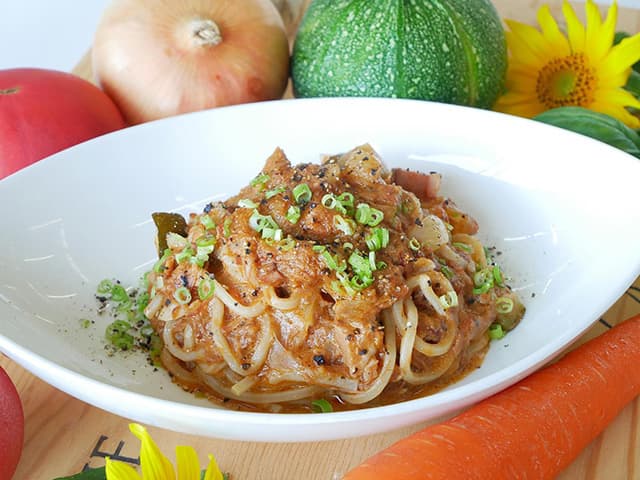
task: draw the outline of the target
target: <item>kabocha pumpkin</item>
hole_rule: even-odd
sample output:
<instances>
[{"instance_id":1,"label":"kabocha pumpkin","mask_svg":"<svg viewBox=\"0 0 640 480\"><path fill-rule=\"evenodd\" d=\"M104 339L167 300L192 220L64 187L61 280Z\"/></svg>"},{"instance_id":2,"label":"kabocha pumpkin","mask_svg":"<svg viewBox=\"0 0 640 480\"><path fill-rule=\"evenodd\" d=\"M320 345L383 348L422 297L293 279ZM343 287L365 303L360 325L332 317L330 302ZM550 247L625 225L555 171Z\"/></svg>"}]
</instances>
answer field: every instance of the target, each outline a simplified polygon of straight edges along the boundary
<instances>
[{"instance_id":1,"label":"kabocha pumpkin","mask_svg":"<svg viewBox=\"0 0 640 480\"><path fill-rule=\"evenodd\" d=\"M490 108L502 90L507 65L505 33L493 4L487 0L382 0L373 2L369 0L314 0L307 10L297 33L292 54L292 77L295 96L301 97L340 96L365 96L411 98Z\"/></svg>"}]
</instances>

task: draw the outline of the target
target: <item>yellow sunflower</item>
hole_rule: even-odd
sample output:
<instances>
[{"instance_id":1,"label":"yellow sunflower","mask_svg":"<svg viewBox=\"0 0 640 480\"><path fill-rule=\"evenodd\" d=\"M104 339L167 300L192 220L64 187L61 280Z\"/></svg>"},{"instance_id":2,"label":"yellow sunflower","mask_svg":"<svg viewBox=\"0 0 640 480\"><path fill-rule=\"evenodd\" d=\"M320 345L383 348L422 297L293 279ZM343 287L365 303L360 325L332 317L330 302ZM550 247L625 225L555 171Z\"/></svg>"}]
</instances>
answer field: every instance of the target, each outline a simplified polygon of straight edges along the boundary
<instances>
[{"instance_id":1,"label":"yellow sunflower","mask_svg":"<svg viewBox=\"0 0 640 480\"><path fill-rule=\"evenodd\" d=\"M176 456L177 476L170 461L162 453L145 428L138 424L130 424L130 431L141 440L140 459L140 465L143 477L139 476L135 469L127 464L106 459L106 480L164 480L200 480L201 474L198 457L194 449L188 446L176 446ZM204 476L204 480L223 480L223 475L218 467L214 457L209 455L209 463Z\"/></svg>"},{"instance_id":2,"label":"yellow sunflower","mask_svg":"<svg viewBox=\"0 0 640 480\"><path fill-rule=\"evenodd\" d=\"M617 45L613 46L618 12L616 1L609 9L604 23L598 9L592 0L586 2L586 27L581 23L571 5L565 0L562 7L563 14L566 20L567 34L563 33L552 16L547 5L540 8L537 17L541 30L515 21L505 20L509 29L506 33L510 55L505 94L496 103L495 110L526 117L532 117L549 109L565 106L578 106L606 114L618 119L632 128L640 128L640 119L630 113L625 107L640 108L640 101L624 89L631 72L631 66L640 59L640 34L625 39Z\"/></svg>"}]
</instances>

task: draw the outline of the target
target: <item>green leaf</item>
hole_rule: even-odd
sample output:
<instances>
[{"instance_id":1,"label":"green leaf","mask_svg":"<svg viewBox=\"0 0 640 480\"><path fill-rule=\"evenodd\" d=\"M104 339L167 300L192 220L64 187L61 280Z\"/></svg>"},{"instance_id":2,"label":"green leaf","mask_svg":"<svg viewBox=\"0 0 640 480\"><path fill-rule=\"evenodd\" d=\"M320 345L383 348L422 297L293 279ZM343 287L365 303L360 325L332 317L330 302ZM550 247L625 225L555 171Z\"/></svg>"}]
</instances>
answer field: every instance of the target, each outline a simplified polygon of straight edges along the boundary
<instances>
[{"instance_id":1,"label":"green leaf","mask_svg":"<svg viewBox=\"0 0 640 480\"><path fill-rule=\"evenodd\" d=\"M640 72L632 70L629 78L626 85L625 84L625 89L631 93L638 98L640 98Z\"/></svg>"},{"instance_id":2,"label":"green leaf","mask_svg":"<svg viewBox=\"0 0 640 480\"><path fill-rule=\"evenodd\" d=\"M640 135L636 132L618 120L610 116L579 107L560 107L543 113L533 118L535 120L579 133L601 141L626 152L640 159Z\"/></svg>"},{"instance_id":3,"label":"green leaf","mask_svg":"<svg viewBox=\"0 0 640 480\"><path fill-rule=\"evenodd\" d=\"M80 473L67 477L61 477L54 480L106 480L106 474L105 467L101 467L99 468L89 469Z\"/></svg>"}]
</instances>

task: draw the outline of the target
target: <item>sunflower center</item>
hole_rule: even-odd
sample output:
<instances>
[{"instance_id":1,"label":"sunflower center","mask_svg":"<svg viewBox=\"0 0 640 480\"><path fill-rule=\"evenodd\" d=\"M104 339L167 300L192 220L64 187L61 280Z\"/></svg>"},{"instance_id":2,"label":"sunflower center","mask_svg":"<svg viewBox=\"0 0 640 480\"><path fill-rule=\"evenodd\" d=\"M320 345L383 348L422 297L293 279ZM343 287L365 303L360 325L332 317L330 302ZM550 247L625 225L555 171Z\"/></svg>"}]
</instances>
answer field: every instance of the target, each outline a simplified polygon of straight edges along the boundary
<instances>
[{"instance_id":1,"label":"sunflower center","mask_svg":"<svg viewBox=\"0 0 640 480\"><path fill-rule=\"evenodd\" d=\"M577 53L565 57L553 59L542 68L538 75L536 87L537 99L548 109L564 106L587 106L593 102L595 89L597 85L595 71L589 64L585 54Z\"/></svg>"}]
</instances>

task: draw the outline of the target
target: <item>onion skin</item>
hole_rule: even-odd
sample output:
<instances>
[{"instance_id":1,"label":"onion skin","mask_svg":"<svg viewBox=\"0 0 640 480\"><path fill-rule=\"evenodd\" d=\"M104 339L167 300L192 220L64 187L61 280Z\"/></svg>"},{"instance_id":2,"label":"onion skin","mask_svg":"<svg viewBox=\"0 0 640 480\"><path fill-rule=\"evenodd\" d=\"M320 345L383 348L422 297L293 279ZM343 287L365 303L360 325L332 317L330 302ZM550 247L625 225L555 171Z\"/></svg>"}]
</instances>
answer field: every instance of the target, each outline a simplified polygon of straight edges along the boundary
<instances>
[{"instance_id":1,"label":"onion skin","mask_svg":"<svg viewBox=\"0 0 640 480\"><path fill-rule=\"evenodd\" d=\"M161 2L154 0L114 0L105 11L96 31L92 53L93 70L96 82L115 102L129 124L135 124L184 113L222 106L276 99L281 98L287 86L289 70L289 46L281 16L270 0L168 0ZM211 30L205 30L212 42L208 44L196 34L200 26L212 25L217 26L221 38L217 44Z\"/></svg>"}]
</instances>

